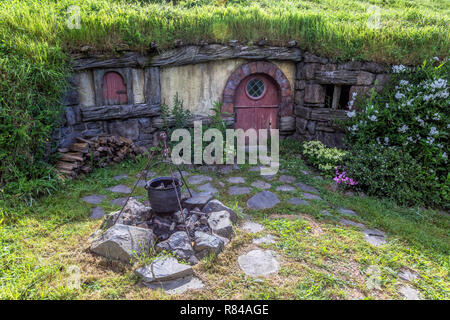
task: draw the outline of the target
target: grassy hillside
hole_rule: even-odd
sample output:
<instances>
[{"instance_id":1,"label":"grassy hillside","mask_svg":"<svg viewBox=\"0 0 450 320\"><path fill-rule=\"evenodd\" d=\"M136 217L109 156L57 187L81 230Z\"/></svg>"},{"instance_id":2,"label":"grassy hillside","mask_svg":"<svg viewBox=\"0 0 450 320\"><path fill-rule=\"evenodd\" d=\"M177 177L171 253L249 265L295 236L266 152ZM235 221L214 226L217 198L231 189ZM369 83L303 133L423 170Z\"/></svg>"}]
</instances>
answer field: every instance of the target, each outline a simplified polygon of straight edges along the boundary
<instances>
[{"instance_id":1,"label":"grassy hillside","mask_svg":"<svg viewBox=\"0 0 450 320\"><path fill-rule=\"evenodd\" d=\"M171 46L175 39L182 39L186 43L196 43L201 39L210 42L225 42L231 39L239 39L243 44L265 39L272 44L279 45L295 39L301 48L321 55L345 59L352 58L394 63L413 64L422 62L425 58L437 56L443 58L448 54L450 41L448 31L450 6L448 0L290 0L191 0L181 1L145 0L137 1L115 0L0 0L0 195L6 193L18 196L50 192L54 186L51 172L44 161L48 151L48 141L51 131L57 124L60 97L66 83L68 53L79 52L83 46L91 46L94 51L113 54L117 49L146 50L152 41L162 49ZM69 29L67 22L76 11L67 11L73 4L79 7L81 21L80 29Z\"/></svg>"},{"instance_id":2,"label":"grassy hillside","mask_svg":"<svg viewBox=\"0 0 450 320\"><path fill-rule=\"evenodd\" d=\"M328 0L203 0L169 1L159 0L137 1L84 0L38 1L9 0L1 2L0 10L1 32L6 41L14 41L17 46L28 45L29 41L45 42L52 46L59 45L71 51L76 51L86 44L103 51L112 51L118 48L145 49L153 41L161 47L171 46L174 39L182 39L187 42L196 42L201 39L213 42L221 42L233 39L250 42L264 38L275 44L282 44L294 39L298 41L301 48L324 55L391 62L420 63L425 56L442 56L448 53L450 40L448 31L450 6L447 0L344 0L340 1ZM70 14L66 9L72 5L80 6L81 28L70 30L65 23ZM379 9L379 21L375 7Z\"/></svg>"}]
</instances>

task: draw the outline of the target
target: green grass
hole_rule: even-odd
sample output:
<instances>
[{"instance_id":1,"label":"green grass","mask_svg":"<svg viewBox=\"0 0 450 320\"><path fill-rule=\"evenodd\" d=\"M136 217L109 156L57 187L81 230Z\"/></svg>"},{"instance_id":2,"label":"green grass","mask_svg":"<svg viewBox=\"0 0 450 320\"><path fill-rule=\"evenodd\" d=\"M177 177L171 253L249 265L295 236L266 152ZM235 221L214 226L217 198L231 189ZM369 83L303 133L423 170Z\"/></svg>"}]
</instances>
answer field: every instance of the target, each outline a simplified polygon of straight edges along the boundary
<instances>
[{"instance_id":1,"label":"green grass","mask_svg":"<svg viewBox=\"0 0 450 320\"><path fill-rule=\"evenodd\" d=\"M150 254L133 266L112 262L91 254L88 249L88 237L100 227L101 221L88 220L90 205L81 201L81 197L93 193L106 194L108 199L99 204L107 212L119 209L109 204L109 200L121 196L112 194L104 189L119 183L111 178L119 174L128 174L129 178L120 182L132 186L135 176L145 164L145 158L135 162L124 162L113 167L98 169L82 180L70 181L52 196L42 198L32 206L3 207L0 228L0 299L177 299L181 298L202 299L401 299L397 288L407 283L395 276L402 267L410 267L422 276L410 285L418 289L423 297L429 299L449 299L448 273L450 268L448 231L450 226L450 218L433 210L419 210L399 207L389 202L369 197L349 197L329 191L331 180L318 180L313 177L317 174L303 175L299 170L309 170L291 145L288 153L283 151L281 166L289 174L319 190L323 201L311 201L311 206L295 206L282 203L271 209L256 211L245 208L245 201L252 195L230 196L223 192L217 197L230 207L240 208L242 215L263 223L266 229L255 235L248 234L237 229L234 239L218 257L206 257L194 270L207 285L204 290L172 297L140 286L134 270L142 264L150 261L155 257ZM237 256L252 248L252 239L269 233L278 239L277 243L264 246L278 253L281 263L279 275L258 281L244 275L237 265ZM339 226L337 210L340 206L355 210L360 215L351 219L387 232L389 243L382 247L373 247L366 242L358 228ZM242 166L240 171L229 175L245 177L248 184L260 178L257 173L246 170L247 166ZM224 176L210 172L213 185L220 190L226 190L229 185ZM80 288L70 288L71 266L80 268ZM367 279L371 277L376 269L379 289L371 288ZM282 202L301 193L277 193ZM330 218L319 214L325 208L333 214ZM167 167L158 167L157 174L167 174ZM145 190L138 187L136 195L145 195ZM279 182L271 181L273 191ZM219 181L225 182L225 187L218 186Z\"/></svg>"},{"instance_id":2,"label":"green grass","mask_svg":"<svg viewBox=\"0 0 450 320\"><path fill-rule=\"evenodd\" d=\"M181 39L186 43L195 43L201 39L212 42L224 42L233 38L249 44L263 38L274 44L284 44L293 39L297 40L301 48L322 55L345 58L352 58L392 62L419 63L426 57L447 55L449 50L449 35L448 30L450 5L445 1L425 1L399 0L379 1L345 0L341 1L325 0L310 1L304 0L280 1L276 0L254 0L226 1L204 0L177 1L175 5L168 1L111 1L103 0L23 1L7 0L0 3L0 28L2 36L6 41L14 41L16 46L46 59L45 51L55 46L60 46L68 52L79 51L82 46L88 45L99 51L111 53L121 49L132 49L147 50L151 42L157 43L160 48L170 47L175 39ZM81 12L81 29L70 30L66 25L68 15L67 8L71 5L79 5ZM371 15L370 6L376 6L381 10L380 29L371 29L366 23Z\"/></svg>"},{"instance_id":3,"label":"green grass","mask_svg":"<svg viewBox=\"0 0 450 320\"><path fill-rule=\"evenodd\" d=\"M40 195L50 193L58 187L47 164L51 131L60 124L61 96L66 87L71 53L78 53L87 45L92 53L99 53L109 56L117 54L124 50L135 50L147 53L152 42L157 44L160 51L172 47L175 39L181 39L187 44L205 40L210 43L224 43L235 38L244 44L251 44L265 38L269 44L283 45L292 40L296 40L300 48L320 55L343 59L358 59L393 63L416 64L427 58L437 56L444 59L448 56L450 40L448 29L450 6L446 0L341 0L293 0L289 1L271 0L196 0L174 1L151 0L147 1L105 0L0 0L0 192L31 202ZM67 23L75 11L69 12L68 8L73 5L80 7L81 29L70 29ZM371 18L373 5L380 8L380 29L373 29L366 24Z\"/></svg>"}]
</instances>

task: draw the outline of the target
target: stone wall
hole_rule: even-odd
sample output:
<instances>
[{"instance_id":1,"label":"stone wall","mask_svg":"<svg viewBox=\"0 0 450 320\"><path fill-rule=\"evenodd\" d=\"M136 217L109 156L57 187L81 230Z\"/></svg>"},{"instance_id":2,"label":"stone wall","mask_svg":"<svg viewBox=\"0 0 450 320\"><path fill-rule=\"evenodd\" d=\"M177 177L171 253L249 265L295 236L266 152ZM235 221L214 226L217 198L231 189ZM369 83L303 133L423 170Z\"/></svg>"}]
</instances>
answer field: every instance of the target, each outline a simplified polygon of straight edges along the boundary
<instances>
[{"instance_id":1,"label":"stone wall","mask_svg":"<svg viewBox=\"0 0 450 320\"><path fill-rule=\"evenodd\" d=\"M358 94L367 94L371 88L375 87L378 92L388 80L387 67L376 63L351 61L343 63L337 63L305 52L302 62L297 63L294 99L294 112L296 119L296 131L295 138L303 141L318 140L329 146L341 147L344 134L337 124L337 120L347 120L346 111L347 102L351 100L354 92Z\"/></svg>"},{"instance_id":2,"label":"stone wall","mask_svg":"<svg viewBox=\"0 0 450 320\"><path fill-rule=\"evenodd\" d=\"M154 145L156 133L162 126L160 107L162 100L171 105L174 96L177 92L185 105L194 115L190 122L206 118L214 101L222 101L224 89L230 76L241 66L251 61L267 61L277 66L286 77L290 84L290 101L294 100L294 115L281 115L279 119L282 137L290 136L303 141L317 139L330 146L340 146L343 135L335 123L335 119L345 119L345 111L338 105L344 96L350 97L353 92L366 92L377 83L376 87L378 91L387 80L386 66L373 63L350 62L338 63L306 53L295 47L240 46L233 42L228 45L220 45L186 46L169 50L157 55L143 55L133 52L127 52L116 58L97 56L74 56L73 75L70 81L72 87L64 96L64 103L67 107L61 127L54 132L53 138L59 148L71 144L75 137L90 137L104 133L125 136L141 146ZM126 105L104 105L102 94L102 77L108 71L118 72L125 81L128 100ZM230 118L227 123L232 127L234 119Z\"/></svg>"}]
</instances>

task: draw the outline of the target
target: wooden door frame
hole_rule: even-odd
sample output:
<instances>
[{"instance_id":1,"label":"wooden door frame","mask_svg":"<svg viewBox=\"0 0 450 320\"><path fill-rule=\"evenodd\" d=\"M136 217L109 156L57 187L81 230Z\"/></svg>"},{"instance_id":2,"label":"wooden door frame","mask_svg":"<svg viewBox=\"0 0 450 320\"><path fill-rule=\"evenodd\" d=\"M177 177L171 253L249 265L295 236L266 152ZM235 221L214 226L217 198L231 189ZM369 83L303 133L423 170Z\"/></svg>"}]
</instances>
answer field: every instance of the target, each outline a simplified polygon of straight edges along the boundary
<instances>
[{"instance_id":1,"label":"wooden door frame","mask_svg":"<svg viewBox=\"0 0 450 320\"><path fill-rule=\"evenodd\" d=\"M102 106L107 105L103 98L103 83L104 75L109 72L115 72L121 75L123 79L127 92L127 105L131 105L135 103L134 99L133 90L132 72L131 68L110 68L106 69L98 69L94 70L94 82L96 102L96 106Z\"/></svg>"}]
</instances>

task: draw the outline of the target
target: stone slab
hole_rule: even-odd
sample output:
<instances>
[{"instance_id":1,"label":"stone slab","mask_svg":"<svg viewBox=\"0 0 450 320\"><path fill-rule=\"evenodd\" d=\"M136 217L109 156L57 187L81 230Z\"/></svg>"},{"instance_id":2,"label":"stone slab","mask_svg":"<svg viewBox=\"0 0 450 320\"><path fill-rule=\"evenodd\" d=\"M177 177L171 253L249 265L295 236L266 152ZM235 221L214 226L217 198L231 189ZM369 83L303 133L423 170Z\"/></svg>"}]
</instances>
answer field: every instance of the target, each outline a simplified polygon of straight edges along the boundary
<instances>
[{"instance_id":1,"label":"stone slab","mask_svg":"<svg viewBox=\"0 0 450 320\"><path fill-rule=\"evenodd\" d=\"M252 277L261 277L269 275L278 272L279 268L279 263L276 258L274 252L270 250L263 250L257 249L251 251L244 255L238 256L238 263L240 267L244 273Z\"/></svg>"},{"instance_id":2,"label":"stone slab","mask_svg":"<svg viewBox=\"0 0 450 320\"><path fill-rule=\"evenodd\" d=\"M104 195L92 194L93 195L89 195L82 197L82 199L83 201L91 204L98 204L107 198L108 197Z\"/></svg>"},{"instance_id":3,"label":"stone slab","mask_svg":"<svg viewBox=\"0 0 450 320\"><path fill-rule=\"evenodd\" d=\"M269 191L262 191L251 197L247 202L247 207L253 209L266 209L271 208L278 204L280 201L277 196L277 195Z\"/></svg>"}]
</instances>

